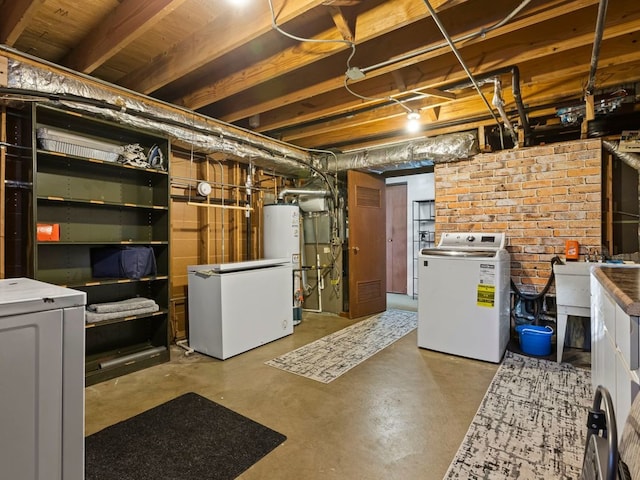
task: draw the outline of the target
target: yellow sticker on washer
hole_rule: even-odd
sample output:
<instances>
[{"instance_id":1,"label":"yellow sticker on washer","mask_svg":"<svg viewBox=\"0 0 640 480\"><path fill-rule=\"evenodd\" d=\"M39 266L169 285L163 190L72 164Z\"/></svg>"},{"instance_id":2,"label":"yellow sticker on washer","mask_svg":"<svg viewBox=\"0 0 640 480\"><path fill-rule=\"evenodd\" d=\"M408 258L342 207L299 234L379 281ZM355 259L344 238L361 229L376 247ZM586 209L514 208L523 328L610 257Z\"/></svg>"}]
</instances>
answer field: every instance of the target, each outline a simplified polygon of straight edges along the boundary
<instances>
[{"instance_id":1,"label":"yellow sticker on washer","mask_svg":"<svg viewBox=\"0 0 640 480\"><path fill-rule=\"evenodd\" d=\"M478 284L477 289L477 306L493 308L495 305L495 285Z\"/></svg>"}]
</instances>

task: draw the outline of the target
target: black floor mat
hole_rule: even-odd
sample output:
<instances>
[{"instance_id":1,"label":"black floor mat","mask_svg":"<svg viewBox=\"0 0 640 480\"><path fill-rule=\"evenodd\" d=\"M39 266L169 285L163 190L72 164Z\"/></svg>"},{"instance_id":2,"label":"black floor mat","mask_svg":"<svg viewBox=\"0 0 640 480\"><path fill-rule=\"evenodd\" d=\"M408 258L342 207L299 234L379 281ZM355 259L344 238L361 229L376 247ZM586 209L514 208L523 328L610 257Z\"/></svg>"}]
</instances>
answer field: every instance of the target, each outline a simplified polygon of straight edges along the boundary
<instances>
[{"instance_id":1,"label":"black floor mat","mask_svg":"<svg viewBox=\"0 0 640 480\"><path fill-rule=\"evenodd\" d=\"M194 393L188 393L89 436L85 440L85 480L144 480L149 479L178 480L226 480L235 478L284 441L285 436Z\"/></svg>"}]
</instances>

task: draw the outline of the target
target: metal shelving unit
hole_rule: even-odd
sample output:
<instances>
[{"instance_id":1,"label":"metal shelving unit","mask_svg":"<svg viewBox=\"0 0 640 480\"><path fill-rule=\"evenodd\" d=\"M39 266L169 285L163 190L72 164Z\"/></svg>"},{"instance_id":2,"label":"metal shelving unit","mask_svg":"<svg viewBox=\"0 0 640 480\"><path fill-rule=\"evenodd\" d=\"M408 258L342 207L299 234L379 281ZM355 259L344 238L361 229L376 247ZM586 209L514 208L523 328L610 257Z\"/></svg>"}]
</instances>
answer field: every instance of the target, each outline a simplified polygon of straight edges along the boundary
<instances>
[{"instance_id":1,"label":"metal shelving unit","mask_svg":"<svg viewBox=\"0 0 640 480\"><path fill-rule=\"evenodd\" d=\"M170 147L167 139L91 117L40 105L34 105L32 114L33 148L33 234L34 242L33 267L35 279L87 292L87 304L116 302L136 297L154 299L160 311L145 314L129 315L85 325L85 384L90 385L169 360L169 227L169 174L165 169L133 166L98 158L91 158L91 153L70 154L42 147L36 135L39 128L48 128L87 138L104 140L117 145L139 144L145 152L158 145L164 158L168 158ZM156 263L156 273L138 278L94 278L91 261L93 249L108 247L125 248L130 246L152 247ZM56 225L59 230L58 238L37 240L37 224Z\"/></svg>"},{"instance_id":2,"label":"metal shelving unit","mask_svg":"<svg viewBox=\"0 0 640 480\"><path fill-rule=\"evenodd\" d=\"M418 255L421 249L435 246L435 200L418 200L412 202L412 235L413 257L413 299L417 298L418 286Z\"/></svg>"}]
</instances>

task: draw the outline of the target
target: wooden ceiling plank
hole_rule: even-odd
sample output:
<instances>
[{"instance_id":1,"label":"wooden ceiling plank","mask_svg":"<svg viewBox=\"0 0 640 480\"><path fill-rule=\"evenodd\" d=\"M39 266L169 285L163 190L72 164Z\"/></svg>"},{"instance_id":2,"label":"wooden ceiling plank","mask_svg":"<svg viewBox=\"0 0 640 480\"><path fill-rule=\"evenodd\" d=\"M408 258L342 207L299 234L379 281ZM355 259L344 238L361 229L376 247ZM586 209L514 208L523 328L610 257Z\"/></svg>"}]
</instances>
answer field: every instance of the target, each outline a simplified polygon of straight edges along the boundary
<instances>
[{"instance_id":1,"label":"wooden ceiling plank","mask_svg":"<svg viewBox=\"0 0 640 480\"><path fill-rule=\"evenodd\" d=\"M355 41L355 18L352 12L345 14L344 9L340 7L330 6L328 10L336 27L344 40L351 42Z\"/></svg>"},{"instance_id":2,"label":"wooden ceiling plank","mask_svg":"<svg viewBox=\"0 0 640 480\"><path fill-rule=\"evenodd\" d=\"M219 115L222 120L229 122L234 122L252 115L288 105L334 90L343 88L344 77L340 76L301 89L260 103L256 102L246 107L238 107L233 113ZM539 22L543 22L563 14L573 13L577 9L597 4L597 0L578 0L568 3L559 1L554 3L555 7L542 8L534 15L527 16L526 20L521 21L517 19L491 33L492 37L506 35L526 26L535 25ZM425 54L416 56L415 58L377 69L367 73L367 78L372 78L389 73L397 69L428 60L450 52L449 48L442 48ZM481 37L465 44L468 47L478 43L485 42ZM264 124L260 131L270 130L280 126ZM193 108L201 108L203 104L196 104ZM428 83L424 82L423 87L430 87ZM290 115L284 115L290 120ZM359 21L364 16L360 15ZM359 33L363 30L358 28ZM346 107L351 108L352 104Z\"/></svg>"},{"instance_id":3,"label":"wooden ceiling plank","mask_svg":"<svg viewBox=\"0 0 640 480\"><path fill-rule=\"evenodd\" d=\"M172 103L196 110L211 103L238 93L285 74L312 64L317 61L343 51L350 47L341 41L342 37L332 28L313 37L313 42L288 48L239 72L235 73L213 83L182 95L180 98L173 99ZM401 26L418 21L427 17L428 13L425 7L414 0L396 0L379 5L375 8L361 13L356 19L356 26L353 30L358 32L357 44L377 38ZM440 0L438 4L444 4L447 8L465 3L470 0L458 0L451 2ZM318 43L318 40L327 40L331 43ZM343 76L339 78L341 85Z\"/></svg>"},{"instance_id":4,"label":"wooden ceiling plank","mask_svg":"<svg viewBox=\"0 0 640 480\"><path fill-rule=\"evenodd\" d=\"M530 29L528 38L522 30L503 38L497 38L492 41L502 41L508 47L501 50L484 43L475 47L478 53L466 58L473 63L479 54L486 58L481 71L473 72L477 74L538 58L543 58L550 54L555 54L585 45L591 45L593 41L593 25L585 25L578 29L571 30L573 35L564 39L558 38L559 32L554 36L551 31L545 35L541 35L538 27ZM274 111L262 115L261 131L283 128L292 123L307 122L336 113L339 109L346 110L351 109L358 104L363 105L362 101L351 102L345 99L347 94L343 93L340 97L342 106L328 105L324 108L302 113L293 118L285 109L279 119L274 119ZM630 34L638 30L637 26L640 19L640 8L633 12L625 12L623 7L616 9L611 7L603 42L612 38ZM424 70L431 69L430 77L413 88L431 87L448 82L462 80L467 76L461 71L452 76L449 68L435 69L433 57ZM379 97L390 94L386 92L368 92L367 96ZM327 86L332 80L315 85L318 89ZM279 97L279 106L285 105L284 97ZM305 92L309 97L313 96L313 90ZM449 65L449 61L445 59L440 63ZM248 109L245 111L239 110L236 114L252 111ZM559 18L558 23L567 22L563 18ZM220 116L224 121L231 121L224 116ZM341 88L334 83L334 89ZM572 19L578 14L574 13ZM332 96L337 94L333 91ZM472 49L470 45L467 50Z\"/></svg>"},{"instance_id":5,"label":"wooden ceiling plank","mask_svg":"<svg viewBox=\"0 0 640 480\"><path fill-rule=\"evenodd\" d=\"M272 29L271 16L263 2L261 10L257 9L249 16L236 16L230 15L220 16L214 21L170 49L147 64L120 79L119 84L133 90L148 94L216 59ZM295 2L284 1L274 7L280 25L321 4L323 0L299 0Z\"/></svg>"},{"instance_id":6,"label":"wooden ceiling plank","mask_svg":"<svg viewBox=\"0 0 640 480\"><path fill-rule=\"evenodd\" d=\"M426 116L426 118L431 122L437 122L439 119L441 106L438 106L433 108L428 108L420 112Z\"/></svg>"},{"instance_id":7,"label":"wooden ceiling plank","mask_svg":"<svg viewBox=\"0 0 640 480\"><path fill-rule=\"evenodd\" d=\"M394 70L394 71L390 73L392 74L394 81L395 82L397 91L401 92L405 92L407 90L407 86L402 74L399 70Z\"/></svg>"},{"instance_id":8,"label":"wooden ceiling plank","mask_svg":"<svg viewBox=\"0 0 640 480\"><path fill-rule=\"evenodd\" d=\"M142 2L138 0L124 0L113 12L110 16L102 21L99 26L80 42L76 48L67 55L62 64L74 70L86 73L90 73L127 46L133 40L143 35L187 0L149 0Z\"/></svg>"},{"instance_id":9,"label":"wooden ceiling plank","mask_svg":"<svg viewBox=\"0 0 640 480\"><path fill-rule=\"evenodd\" d=\"M417 93L424 94L429 96L441 98L445 99L454 100L458 97L454 92L448 92L435 88L422 88L420 89L413 89Z\"/></svg>"},{"instance_id":10,"label":"wooden ceiling plank","mask_svg":"<svg viewBox=\"0 0 640 480\"><path fill-rule=\"evenodd\" d=\"M39 7L41 7L45 0L11 0L2 4L2 15L0 15L0 44L5 44L9 46L13 46L26 27L35 15Z\"/></svg>"},{"instance_id":11,"label":"wooden ceiling plank","mask_svg":"<svg viewBox=\"0 0 640 480\"><path fill-rule=\"evenodd\" d=\"M328 120L316 125L309 125L285 130L280 137L282 141L291 142L309 136L314 136L344 129L355 128L365 124L378 122L384 119L389 119L399 117L406 118L407 111L398 107L395 103L388 105L382 105L377 108L364 112L358 112L353 115L347 115L337 118ZM429 109L436 108L443 103L443 100L427 99L413 105L414 109L421 112ZM469 95L474 95L470 91Z\"/></svg>"},{"instance_id":12,"label":"wooden ceiling plank","mask_svg":"<svg viewBox=\"0 0 640 480\"><path fill-rule=\"evenodd\" d=\"M565 77L553 76L545 81L541 75L535 83L521 86L522 97L526 100L527 106L536 108L542 105L557 103L573 98L580 99L590 64L587 54L578 69L568 69ZM350 118L337 119L309 127L286 131L282 138L286 141L293 141L297 144L312 147L326 144L327 138L337 142L350 137L354 138L365 133L359 124L375 124L379 109L362 114L355 114ZM462 118L472 118L488 114L484 104L470 88L462 93L456 102L432 104L438 111L437 119L430 117L429 107L421 105L420 110L430 122L446 123ZM635 50L623 55L608 45L607 54L601 58L599 75L604 81L597 83L600 89L619 83L619 72L626 69L637 72L635 78L640 78L640 71L637 66L640 62L640 51ZM558 56L552 62L535 60L522 67L528 71L536 68L540 70L565 64L574 52L570 52L563 56ZM506 110L515 111L515 104L511 89L504 89L503 94L507 105ZM380 118L393 119L394 115L381 111ZM626 42L635 43L633 38L624 40ZM403 117L395 108L396 117ZM628 62L629 67L627 69L622 62ZM591 49L586 45L584 50L587 52ZM393 110L392 105L386 109ZM630 78L631 73L624 76ZM381 128L379 123L377 129Z\"/></svg>"},{"instance_id":13,"label":"wooden ceiling plank","mask_svg":"<svg viewBox=\"0 0 640 480\"><path fill-rule=\"evenodd\" d=\"M496 125L493 119L479 122L475 119L488 115L484 104L477 95L470 95L461 100L441 105L438 121L427 124L428 130L421 132L432 136L470 129L480 124L489 125ZM585 75L579 74L569 78L557 79L551 82L544 82L522 88L522 96L527 99L527 107L533 110L529 116L534 118L555 113L556 108L539 108L552 103L558 103L560 99L576 99L576 103L580 103L585 81ZM398 117L395 121L380 122L377 126L373 121L361 127L349 129L336 129L329 133L310 135L297 139L296 144L306 148L326 148L333 144L338 145L346 143L365 144L367 137L379 136L387 133L391 135L388 141L398 141L398 131L402 129L402 118ZM608 79L600 84L599 88L607 88L619 84L619 76L615 74L619 69L620 65L613 65L604 69L603 74ZM515 112L513 98L510 91L504 91L505 99L511 107L506 110ZM635 79L640 81L640 71L636 62L635 67L636 75ZM464 123L465 118L475 120ZM403 134L399 134L403 138L408 138ZM452 121L457 124L451 126ZM635 56L640 57L640 52Z\"/></svg>"}]
</instances>

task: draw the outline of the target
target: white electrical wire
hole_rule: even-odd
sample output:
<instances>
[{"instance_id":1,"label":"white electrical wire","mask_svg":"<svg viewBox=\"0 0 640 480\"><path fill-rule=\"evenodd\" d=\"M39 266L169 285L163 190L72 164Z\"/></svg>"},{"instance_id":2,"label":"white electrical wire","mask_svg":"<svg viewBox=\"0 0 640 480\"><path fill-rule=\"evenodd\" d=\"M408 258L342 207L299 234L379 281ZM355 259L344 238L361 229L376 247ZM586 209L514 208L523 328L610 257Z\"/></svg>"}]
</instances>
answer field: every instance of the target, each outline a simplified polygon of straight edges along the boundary
<instances>
[{"instance_id":1,"label":"white electrical wire","mask_svg":"<svg viewBox=\"0 0 640 480\"><path fill-rule=\"evenodd\" d=\"M349 78L345 74L344 81L344 86L347 91L351 94L358 98L369 101L381 101L386 100L391 101L396 103L406 110L409 113L414 112L401 101L391 96L374 98L376 97L369 97L361 95L355 92L349 88L348 83Z\"/></svg>"},{"instance_id":2,"label":"white electrical wire","mask_svg":"<svg viewBox=\"0 0 640 480\"><path fill-rule=\"evenodd\" d=\"M267 0L270 9L273 29L285 36L294 40L302 42L323 43L336 43L345 44L351 48L351 52L347 60L347 70L351 69L350 63L356 51L356 44L352 41L344 39L340 40L304 38L296 36L285 31L280 27L277 24L275 13L272 0Z\"/></svg>"},{"instance_id":3,"label":"white electrical wire","mask_svg":"<svg viewBox=\"0 0 640 480\"><path fill-rule=\"evenodd\" d=\"M509 22L525 8L532 0L523 0L519 5L500 21L486 28L481 28L479 31L468 34L452 40L453 43L465 42L479 37L483 37L488 33L503 26ZM399 57L394 58L368 67L358 68L358 71L363 74L363 78L370 71L421 55L450 45L446 40L445 42ZM398 100L391 96L383 97L368 97L358 94L349 88L347 83L349 79L345 74L344 85L345 89L351 94L364 100L371 101L379 101L388 100L396 102L410 113L413 111L404 105L404 102ZM413 101L428 96L421 93L419 88L409 91L423 96L412 98L408 101Z\"/></svg>"}]
</instances>

